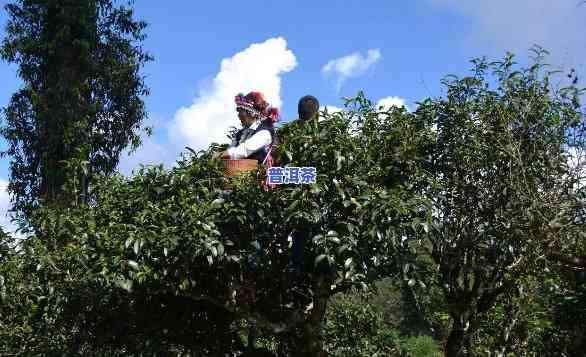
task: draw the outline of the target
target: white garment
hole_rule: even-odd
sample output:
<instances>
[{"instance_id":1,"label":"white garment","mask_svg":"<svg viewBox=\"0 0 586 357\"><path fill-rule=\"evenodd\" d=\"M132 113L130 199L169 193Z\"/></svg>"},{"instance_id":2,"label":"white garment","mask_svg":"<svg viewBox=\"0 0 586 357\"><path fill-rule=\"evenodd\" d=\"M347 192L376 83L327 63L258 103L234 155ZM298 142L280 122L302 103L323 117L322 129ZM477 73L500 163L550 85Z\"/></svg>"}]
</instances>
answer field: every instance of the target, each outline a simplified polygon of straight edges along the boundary
<instances>
[{"instance_id":1,"label":"white garment","mask_svg":"<svg viewBox=\"0 0 586 357\"><path fill-rule=\"evenodd\" d=\"M246 140L238 146L232 146L227 149L228 154L231 159L240 159L248 157L257 151L271 144L272 140L271 133L267 130L261 130ZM248 128L255 131L260 124L260 120L257 120Z\"/></svg>"}]
</instances>

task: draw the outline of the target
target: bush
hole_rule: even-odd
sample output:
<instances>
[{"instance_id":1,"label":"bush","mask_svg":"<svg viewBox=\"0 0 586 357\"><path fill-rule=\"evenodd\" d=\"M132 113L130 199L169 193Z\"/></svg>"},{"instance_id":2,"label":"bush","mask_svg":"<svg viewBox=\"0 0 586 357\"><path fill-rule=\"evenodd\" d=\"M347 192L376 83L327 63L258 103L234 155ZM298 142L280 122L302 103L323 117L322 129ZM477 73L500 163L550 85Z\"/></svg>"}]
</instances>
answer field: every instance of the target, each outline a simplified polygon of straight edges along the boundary
<instances>
[{"instance_id":1,"label":"bush","mask_svg":"<svg viewBox=\"0 0 586 357\"><path fill-rule=\"evenodd\" d=\"M371 357L384 356L411 357L432 357L441 355L440 348L431 336L401 336L397 327L385 323L385 306L376 303L378 294L367 296L355 292L335 296L328 310L326 327L327 349L331 356L367 356Z\"/></svg>"},{"instance_id":2,"label":"bush","mask_svg":"<svg viewBox=\"0 0 586 357\"><path fill-rule=\"evenodd\" d=\"M335 296L328 310L326 326L326 348L332 356L398 356L398 332L386 326L384 322L382 309L365 302L362 296L347 294L341 294Z\"/></svg>"},{"instance_id":3,"label":"bush","mask_svg":"<svg viewBox=\"0 0 586 357\"><path fill-rule=\"evenodd\" d=\"M432 337L428 336L411 336L413 337L408 337L401 341L400 345L401 351L400 355L404 357L438 357L443 356L437 344Z\"/></svg>"}]
</instances>

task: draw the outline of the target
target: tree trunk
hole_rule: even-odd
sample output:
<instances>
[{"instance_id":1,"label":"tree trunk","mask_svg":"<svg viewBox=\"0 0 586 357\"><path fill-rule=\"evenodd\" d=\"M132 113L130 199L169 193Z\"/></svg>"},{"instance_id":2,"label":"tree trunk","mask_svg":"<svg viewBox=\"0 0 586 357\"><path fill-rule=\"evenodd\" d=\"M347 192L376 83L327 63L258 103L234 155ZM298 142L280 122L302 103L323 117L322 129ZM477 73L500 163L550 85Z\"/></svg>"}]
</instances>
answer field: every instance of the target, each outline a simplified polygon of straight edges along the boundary
<instances>
[{"instance_id":1,"label":"tree trunk","mask_svg":"<svg viewBox=\"0 0 586 357\"><path fill-rule=\"evenodd\" d=\"M464 319L460 318L458 319L454 319L454 324L449 335L445 348L445 357L462 357L467 355L464 348L469 337L470 331L466 330L465 323L462 323Z\"/></svg>"},{"instance_id":2,"label":"tree trunk","mask_svg":"<svg viewBox=\"0 0 586 357\"><path fill-rule=\"evenodd\" d=\"M328 301L330 297L331 280L324 276L319 276L314 283L314 294L313 305L306 319L303 324L300 339L297 344L296 357L322 357L327 355L324 349L324 342L323 327Z\"/></svg>"},{"instance_id":3,"label":"tree trunk","mask_svg":"<svg viewBox=\"0 0 586 357\"><path fill-rule=\"evenodd\" d=\"M319 357L324 355L323 348L323 332L321 323L311 323L307 322L303 327L301 341L298 351L297 357Z\"/></svg>"},{"instance_id":4,"label":"tree trunk","mask_svg":"<svg viewBox=\"0 0 586 357\"><path fill-rule=\"evenodd\" d=\"M252 352L256 349L256 342L258 334L258 331L256 326L253 325L249 327L248 336L247 351L251 353Z\"/></svg>"},{"instance_id":5,"label":"tree trunk","mask_svg":"<svg viewBox=\"0 0 586 357\"><path fill-rule=\"evenodd\" d=\"M495 354L496 357L504 357L506 354L511 334L517 323L519 318L520 313L520 309L515 302L510 302L506 307L505 315L506 319L505 325L501 334L499 344L500 344L499 349Z\"/></svg>"}]
</instances>

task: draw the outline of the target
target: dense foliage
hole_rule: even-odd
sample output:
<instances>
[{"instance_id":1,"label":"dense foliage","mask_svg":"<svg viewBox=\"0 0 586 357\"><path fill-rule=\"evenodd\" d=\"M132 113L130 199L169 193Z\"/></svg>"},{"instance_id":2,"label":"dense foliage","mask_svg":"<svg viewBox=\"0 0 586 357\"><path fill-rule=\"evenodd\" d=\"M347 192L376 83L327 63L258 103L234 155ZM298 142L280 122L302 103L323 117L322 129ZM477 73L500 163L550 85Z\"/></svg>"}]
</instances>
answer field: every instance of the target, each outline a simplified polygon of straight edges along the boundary
<instances>
[{"instance_id":1,"label":"dense foliage","mask_svg":"<svg viewBox=\"0 0 586 357\"><path fill-rule=\"evenodd\" d=\"M478 60L472 77L446 80L447 97L423 103L417 111L434 122L438 135L434 145L430 168L432 186L429 191L434 210L432 227L425 240L429 242L433 264L438 271L438 283L442 286L453 325L447 346L449 355L457 356L501 295L510 294L521 287L528 276L535 276L550 264L550 254L574 247L584 236L583 199L579 191L584 179L585 122L578 103L579 90L568 88L555 96L550 95L550 74L545 72L541 62L543 53L536 49L535 64L527 69L517 70L510 55L502 61L489 64ZM495 89L486 81L487 71L494 72ZM583 162L571 163L579 157Z\"/></svg>"},{"instance_id":2,"label":"dense foliage","mask_svg":"<svg viewBox=\"0 0 586 357\"><path fill-rule=\"evenodd\" d=\"M219 162L213 154L217 147L184 156L174 168L144 167L130 177L95 175L89 188L90 202L58 208L42 206L31 214L29 236L18 244L5 235L0 249L0 353L8 355L160 356L227 356L252 355L310 356L433 356L443 349L447 356L476 355L571 355L580 350L584 295L579 274L571 275L567 269L579 271L584 249L584 118L578 103L580 92L574 85L559 91L552 90L539 53L534 67L518 70L509 55L501 62L476 61L472 76L447 80L446 98L426 99L414 112L376 107L361 94L347 100L346 109L300 125L297 121L283 126L275 160L281 165L314 166L318 172L317 183L310 185L284 185L264 192L255 173L231 179L229 191ZM304 271L299 277L290 273L292 231L302 232L307 238L303 247Z\"/></svg>"},{"instance_id":3,"label":"dense foliage","mask_svg":"<svg viewBox=\"0 0 586 357\"><path fill-rule=\"evenodd\" d=\"M119 176L101 178L94 186L94 204L68 208L64 210L39 209L33 219L36 237L26 241L30 251L22 257L36 270L31 274L44 283L30 292L42 297L44 313L33 316L36 328L59 334L63 343L55 346L56 337L27 347L57 353L81 353L86 350L107 348L127 354L147 348L169 351L181 347L205 355L235 348L239 341L230 331L240 318L281 339L281 347L305 356L319 353L323 347L323 324L328 300L335 294L356 286L361 287L395 269L405 231L413 229L412 218L425 208L421 200L396 180L385 182L387 177L363 165L364 161L382 160L381 156L371 157L372 146L360 145L365 138L351 132L348 118L338 115L298 129L283 148L283 154L297 165L314 165L320 174L315 185L284 186L265 193L251 176L232 183L232 191L221 191L224 178L209 150L185 159L169 172L157 167L142 170L129 179ZM397 110L387 114L385 121L373 115L359 117L373 127L383 125L397 133L378 143L391 149L386 152L398 158L396 172L405 175L410 172L399 167L413 155L417 140L407 140L407 129L417 132L404 112ZM306 274L294 284L284 277L289 258L288 234L301 226L313 233L305 247ZM213 327L219 327L225 335L222 345L205 346L206 338L183 340L182 333L219 336ZM169 312L178 305L185 309L178 315L194 314L186 324L165 320L177 315ZM220 309L213 317L205 317L211 309ZM247 294L247 287L253 282L254 295ZM361 115L365 101L353 115ZM153 320L138 321L147 315ZM173 328L175 323L186 328ZM311 144L315 150L305 150Z\"/></svg>"}]
</instances>

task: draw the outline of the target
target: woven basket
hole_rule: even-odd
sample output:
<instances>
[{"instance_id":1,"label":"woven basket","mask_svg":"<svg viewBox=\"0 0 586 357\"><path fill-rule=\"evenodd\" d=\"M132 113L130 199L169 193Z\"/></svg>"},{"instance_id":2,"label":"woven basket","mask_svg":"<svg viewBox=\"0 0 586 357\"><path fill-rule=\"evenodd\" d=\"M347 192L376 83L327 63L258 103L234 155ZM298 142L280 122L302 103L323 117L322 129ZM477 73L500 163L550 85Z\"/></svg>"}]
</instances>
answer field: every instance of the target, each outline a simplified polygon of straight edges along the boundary
<instances>
[{"instance_id":1,"label":"woven basket","mask_svg":"<svg viewBox=\"0 0 586 357\"><path fill-rule=\"evenodd\" d=\"M258 161L253 159L236 159L238 160L230 159L225 159L221 161L223 161L224 167L224 173L226 177L232 177L242 173L256 170L258 167Z\"/></svg>"}]
</instances>

